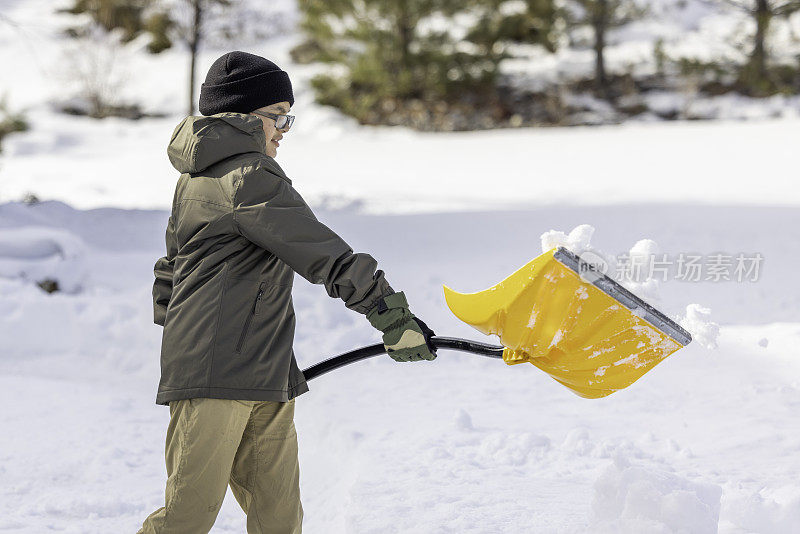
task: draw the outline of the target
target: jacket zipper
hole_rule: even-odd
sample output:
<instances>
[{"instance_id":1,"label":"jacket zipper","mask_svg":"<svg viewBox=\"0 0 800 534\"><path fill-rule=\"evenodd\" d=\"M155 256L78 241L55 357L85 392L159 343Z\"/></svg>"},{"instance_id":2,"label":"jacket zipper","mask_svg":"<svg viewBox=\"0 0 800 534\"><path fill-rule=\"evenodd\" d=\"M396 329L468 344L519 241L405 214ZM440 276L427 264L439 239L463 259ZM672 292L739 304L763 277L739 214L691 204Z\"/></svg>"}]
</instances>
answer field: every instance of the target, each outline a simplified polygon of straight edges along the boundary
<instances>
[{"instance_id":1,"label":"jacket zipper","mask_svg":"<svg viewBox=\"0 0 800 534\"><path fill-rule=\"evenodd\" d=\"M236 353L240 353L247 333L253 318L256 313L257 308L260 301L264 292L263 283L260 287L252 308L250 312L247 317L244 327L237 343L235 350Z\"/></svg>"}]
</instances>

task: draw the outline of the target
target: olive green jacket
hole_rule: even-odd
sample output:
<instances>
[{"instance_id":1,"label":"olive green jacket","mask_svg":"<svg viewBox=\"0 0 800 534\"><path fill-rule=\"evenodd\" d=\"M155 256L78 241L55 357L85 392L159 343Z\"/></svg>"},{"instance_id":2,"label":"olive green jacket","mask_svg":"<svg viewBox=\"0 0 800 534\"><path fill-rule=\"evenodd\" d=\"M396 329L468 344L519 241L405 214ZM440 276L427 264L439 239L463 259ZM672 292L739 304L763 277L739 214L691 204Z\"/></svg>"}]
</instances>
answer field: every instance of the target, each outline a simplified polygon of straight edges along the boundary
<instances>
[{"instance_id":1,"label":"olive green jacket","mask_svg":"<svg viewBox=\"0 0 800 534\"><path fill-rule=\"evenodd\" d=\"M164 326L161 353L161 376L156 399L158 405L185 398L203 397L254 400L286 401L308 390L292 349L296 321L291 296L294 271L314 284L323 284L329 296L341 298L347 307L365 315L380 297L393 292L372 255L354 252L350 246L316 217L275 160L265 154L266 141L259 117L237 113L222 113L206 117L188 116L175 129L167 152L172 165L180 172L166 232L167 255L157 260L154 269L154 323Z\"/></svg>"}]
</instances>

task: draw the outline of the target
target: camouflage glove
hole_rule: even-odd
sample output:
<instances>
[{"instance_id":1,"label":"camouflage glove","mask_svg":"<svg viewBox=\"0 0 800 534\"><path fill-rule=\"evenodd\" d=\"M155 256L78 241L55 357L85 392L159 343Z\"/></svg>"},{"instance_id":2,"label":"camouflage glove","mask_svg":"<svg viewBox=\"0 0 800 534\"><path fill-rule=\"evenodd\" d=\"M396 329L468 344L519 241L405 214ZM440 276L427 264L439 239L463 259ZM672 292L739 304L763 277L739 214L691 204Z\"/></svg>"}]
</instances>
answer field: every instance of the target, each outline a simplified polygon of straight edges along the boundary
<instances>
[{"instance_id":1,"label":"camouflage glove","mask_svg":"<svg viewBox=\"0 0 800 534\"><path fill-rule=\"evenodd\" d=\"M383 342L387 352L394 360L404 362L408 361L431 360L436 358L435 349L430 339L435 334L424 322L417 318L410 312L407 301L403 292L399 292L382 297L378 302L366 315L371 325L383 333Z\"/></svg>"}]
</instances>

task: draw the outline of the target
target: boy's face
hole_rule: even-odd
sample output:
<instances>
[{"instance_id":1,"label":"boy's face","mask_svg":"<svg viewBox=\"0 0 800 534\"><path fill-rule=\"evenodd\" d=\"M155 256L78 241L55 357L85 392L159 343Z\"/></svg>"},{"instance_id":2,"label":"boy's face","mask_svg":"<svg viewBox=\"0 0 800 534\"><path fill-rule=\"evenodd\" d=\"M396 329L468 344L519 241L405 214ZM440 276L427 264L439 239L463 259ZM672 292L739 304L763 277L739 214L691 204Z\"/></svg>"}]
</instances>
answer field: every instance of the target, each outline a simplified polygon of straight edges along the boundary
<instances>
[{"instance_id":1,"label":"boy's face","mask_svg":"<svg viewBox=\"0 0 800 534\"><path fill-rule=\"evenodd\" d=\"M261 119L266 138L266 154L276 159L278 144L279 140L282 139L284 132L275 128L275 120L270 118L254 115ZM255 111L258 111L279 114L288 114L290 110L290 105L288 101L284 101L260 108Z\"/></svg>"}]
</instances>

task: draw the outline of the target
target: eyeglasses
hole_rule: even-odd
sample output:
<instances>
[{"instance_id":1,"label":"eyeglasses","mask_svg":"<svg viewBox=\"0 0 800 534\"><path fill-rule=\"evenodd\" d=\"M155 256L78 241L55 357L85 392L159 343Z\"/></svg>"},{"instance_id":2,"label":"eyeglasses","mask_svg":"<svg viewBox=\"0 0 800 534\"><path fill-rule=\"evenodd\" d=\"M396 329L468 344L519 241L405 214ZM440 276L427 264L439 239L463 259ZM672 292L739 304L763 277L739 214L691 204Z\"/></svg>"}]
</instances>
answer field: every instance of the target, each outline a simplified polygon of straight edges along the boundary
<instances>
[{"instance_id":1,"label":"eyeglasses","mask_svg":"<svg viewBox=\"0 0 800 534\"><path fill-rule=\"evenodd\" d=\"M273 119L275 122L276 128L280 130L288 131L291 127L296 117L292 115L276 114L254 110L252 113L269 118Z\"/></svg>"}]
</instances>

